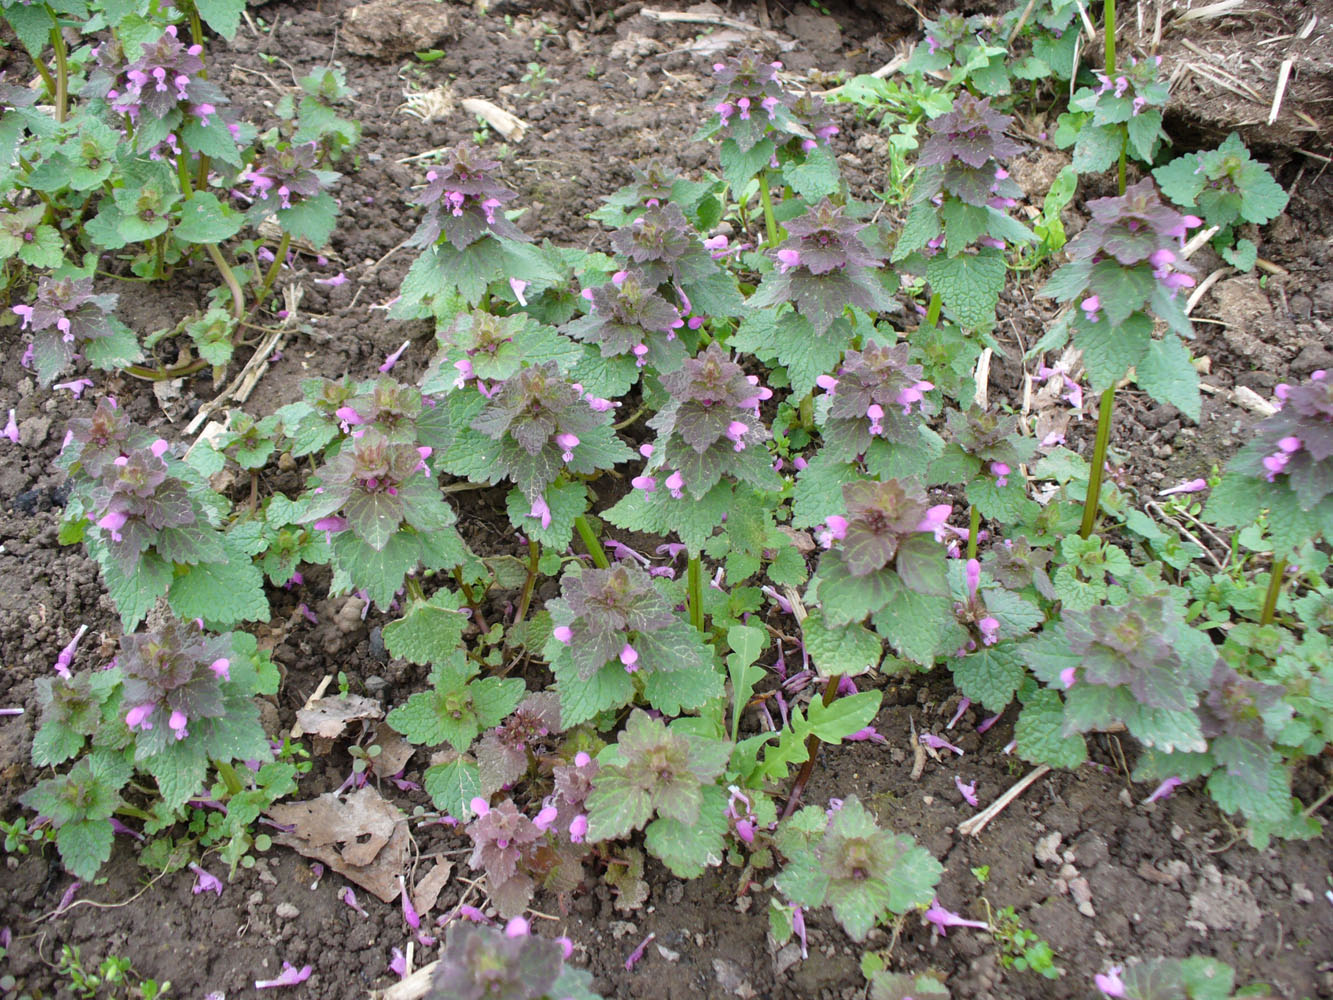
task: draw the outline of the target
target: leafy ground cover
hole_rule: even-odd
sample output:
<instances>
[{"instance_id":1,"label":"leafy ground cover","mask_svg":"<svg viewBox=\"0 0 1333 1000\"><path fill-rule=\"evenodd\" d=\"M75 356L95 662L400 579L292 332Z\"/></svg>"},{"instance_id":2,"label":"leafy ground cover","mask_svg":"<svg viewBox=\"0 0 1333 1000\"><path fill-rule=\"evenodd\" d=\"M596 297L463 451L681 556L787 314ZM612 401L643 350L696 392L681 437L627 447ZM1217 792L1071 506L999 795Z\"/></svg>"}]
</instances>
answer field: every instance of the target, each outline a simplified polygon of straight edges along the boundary
<instances>
[{"instance_id":1,"label":"leafy ground cover","mask_svg":"<svg viewBox=\"0 0 1333 1000\"><path fill-rule=\"evenodd\" d=\"M336 55L329 13L265 6L53 8L92 33L114 25L119 46L54 34L41 4L4 8L16 35L9 57L4 140L14 148L6 264L14 388L4 674L6 819L5 990L16 996L235 992L278 987L358 996L440 956L436 996L465 996L502 966L519 995L1030 996L1321 994L1331 942L1322 818L1328 787L1330 411L1323 253L1294 223L1323 233L1322 186L1292 163L1272 174L1234 135L1170 144L1168 65L1143 48L1095 46L1068 100L1037 85L1073 63L1077 6L1055 3L1036 16L904 26L916 54L889 81L851 74L889 60L879 25L855 12L783 11L783 33L716 37L726 24L666 26L646 13L450 9L433 36L351 42L390 63ZM252 396L196 448L184 427L252 355L270 363ZM502 99L530 122L522 139L454 110L466 96ZM965 821L1037 764L1055 767L974 838ZM1238 386L1275 401L1265 422L1228 404ZM320 854L309 831L322 822L348 847ZM1188 293L1205 275L1218 283L1191 315Z\"/></svg>"}]
</instances>

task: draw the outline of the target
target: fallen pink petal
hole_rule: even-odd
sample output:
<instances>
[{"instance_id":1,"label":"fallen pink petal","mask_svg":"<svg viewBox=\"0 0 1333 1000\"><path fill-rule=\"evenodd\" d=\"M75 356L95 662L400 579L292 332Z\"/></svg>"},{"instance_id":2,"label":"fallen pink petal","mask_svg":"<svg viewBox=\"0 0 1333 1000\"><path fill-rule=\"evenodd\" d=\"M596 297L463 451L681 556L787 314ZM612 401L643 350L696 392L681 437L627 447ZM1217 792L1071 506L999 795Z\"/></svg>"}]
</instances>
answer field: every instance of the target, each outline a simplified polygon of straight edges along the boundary
<instances>
[{"instance_id":1,"label":"fallen pink petal","mask_svg":"<svg viewBox=\"0 0 1333 1000\"><path fill-rule=\"evenodd\" d=\"M254 984L256 989L266 989L299 985L309 979L312 973L312 966L308 964L298 969L288 962L284 961L282 971L277 978L266 980L256 980Z\"/></svg>"}]
</instances>

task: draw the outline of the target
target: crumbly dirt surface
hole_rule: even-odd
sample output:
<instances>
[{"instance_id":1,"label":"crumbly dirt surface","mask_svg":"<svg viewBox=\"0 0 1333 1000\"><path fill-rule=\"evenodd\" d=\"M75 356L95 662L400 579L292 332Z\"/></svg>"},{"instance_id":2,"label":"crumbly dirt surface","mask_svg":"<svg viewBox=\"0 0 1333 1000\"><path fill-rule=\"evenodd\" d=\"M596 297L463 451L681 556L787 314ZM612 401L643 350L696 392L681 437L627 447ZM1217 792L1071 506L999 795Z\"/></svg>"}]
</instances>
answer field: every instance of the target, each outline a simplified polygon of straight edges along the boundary
<instances>
[{"instance_id":1,"label":"crumbly dirt surface","mask_svg":"<svg viewBox=\"0 0 1333 1000\"><path fill-rule=\"evenodd\" d=\"M780 55L791 71L868 72L886 63L915 27L913 15L885 17L886 4L733 3L730 13L768 26L752 33L652 21L635 2L613 9L603 2L493 3L486 14L458 2L349 20L350 0L253 6L234 43L214 45L211 66L245 116L263 125L295 78L334 59L345 68L365 136L337 192L343 208L325 268L304 255L282 281L303 285L302 317L311 330L290 338L244 408L257 417L299 397L299 382L310 375L367 377L404 339L411 342L395 375L409 381L426 365L431 330L385 318L410 261L413 187L423 183L427 152L470 138L478 126L461 101L484 97L528 123L522 141L486 140L527 210L518 223L532 236L607 250L606 233L585 216L653 156L688 174L715 166L710 148L692 141L715 56L745 39ZM1041 779L976 839L955 832L972 811L954 786L959 775L988 803L1029 769L1000 752L1013 736L1012 714L980 736L974 708L948 734L965 755L930 761L914 781L911 729L942 732L958 701L944 670L928 678L884 678L885 706L875 723L889 744L862 743L827 752L806 794L809 802L857 794L892 828L912 835L946 866L939 901L975 919L1008 905L1053 948L1066 975L1054 982L1006 967L989 935L965 928L938 938L915 916L870 939L896 969L944 972L955 997L1045 1000L1091 996L1091 974L1129 956L1209 954L1235 964L1241 982L1267 982L1278 997L1333 997L1333 929L1328 838L1249 849L1197 786L1147 806L1148 790L1127 780L1135 749L1109 736L1093 740L1094 763ZM285 995L340 1000L391 984L390 951L410 941L399 907L358 892L365 917L338 900L341 877L316 878L304 857L276 847L215 895L193 895L188 870L148 882L132 841L122 836L102 881L81 887L64 913L54 913L71 882L53 855L6 855L0 868L0 923L15 935L0 972L16 981L8 997L72 996L52 966L63 944L79 946L89 966L111 953L129 956L140 974L173 983L173 997L254 996L253 980L274 976L284 961L314 966L310 980ZM34 685L81 622L92 627L75 663L82 669L106 663L120 631L93 562L55 540L64 496L53 464L68 418L90 411L96 394L113 393L136 419L175 437L215 388L206 374L184 381L164 407L140 381L105 377L81 400L40 390L19 364L18 333L0 329L0 410L17 409L20 447L0 443L0 705L26 708L26 716L0 719L0 817L21 816L16 797L41 777L28 758L39 714ZM1333 179L1275 132L1273 169L1294 194L1288 214L1259 234L1260 254L1278 269L1265 278L1225 274L1198 303L1196 355L1208 358L1210 391L1199 425L1130 392L1119 407L1115 441L1123 482L1148 492L1206 473L1237 448L1253 415L1233 402L1238 386L1268 395L1276 382L1333 366ZM769 946L766 892L743 886L730 866L684 884L650 863L648 902L636 912L618 912L609 889L592 879L566 902L538 897L538 930L569 935L603 996L676 1000L729 996L824 1000L865 996L857 949L825 914L810 917L809 956ZM285 674L274 708L284 731L322 677L344 671L351 689L395 705L424 683L424 670L386 659L378 630L387 619L372 611L363 622L315 571L299 589L270 591L273 619L255 630ZM1021 358L1051 317L1028 289L1006 293L997 338L1007 353L991 366L991 393L1020 405L1025 374ZM201 267L162 289L122 294L120 317L142 333L175 323L214 281ZM484 553L516 551L499 490L454 497L468 543ZM843 108L838 144L851 185L864 193L883 183L883 139ZM414 828L419 876L433 859L450 859L467 876L465 838L439 825ZM301 782L300 799L338 788L351 766L344 749L332 748ZM1014 171L1039 201L1062 156L1036 143ZM1328 784L1333 764L1327 757L1300 772L1295 793L1312 802ZM1173 134L1235 125L1192 116L1167 119ZM1069 425L1070 446L1089 453L1095 415ZM469 887L455 876L428 919L452 909ZM383 793L409 812L427 798L386 785ZM296 481L268 471L259 488L295 490ZM624 959L649 933L655 936L631 972ZM494 621L513 594L494 592L486 609ZM1222 264L1206 250L1196 260L1202 278ZM403 105L440 108L430 121L404 113ZM428 763L419 751L404 775L417 780ZM314 281L343 271L351 280L335 288ZM430 48L444 53L427 64L409 55ZM380 29L353 41L345 34L369 24ZM411 96L441 88L433 105Z\"/></svg>"}]
</instances>

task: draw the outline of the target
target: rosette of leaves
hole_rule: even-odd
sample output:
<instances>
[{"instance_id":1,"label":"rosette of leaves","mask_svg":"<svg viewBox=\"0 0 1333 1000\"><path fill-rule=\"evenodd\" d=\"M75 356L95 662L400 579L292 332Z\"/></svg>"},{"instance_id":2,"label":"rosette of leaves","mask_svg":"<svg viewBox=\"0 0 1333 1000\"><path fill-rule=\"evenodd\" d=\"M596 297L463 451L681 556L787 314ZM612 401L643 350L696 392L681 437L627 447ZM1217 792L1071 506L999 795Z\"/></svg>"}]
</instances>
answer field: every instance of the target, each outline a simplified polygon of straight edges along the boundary
<instances>
[{"instance_id":1,"label":"rosette of leaves","mask_svg":"<svg viewBox=\"0 0 1333 1000\"><path fill-rule=\"evenodd\" d=\"M1153 958L1122 968L1111 969L1110 976L1116 984L1105 982L1106 976L1095 977L1104 994L1106 985L1117 991L1111 994L1128 1000L1230 1000L1234 997L1251 997L1261 1000L1272 996L1268 989L1261 987L1249 987L1235 994L1235 971L1225 962L1201 955L1188 958Z\"/></svg>"},{"instance_id":2,"label":"rosette of leaves","mask_svg":"<svg viewBox=\"0 0 1333 1000\"><path fill-rule=\"evenodd\" d=\"M789 238L774 251L779 266L767 274L747 305L752 309L763 309L790 302L818 337L824 337L849 304L873 313L890 308L891 298L880 269L885 255L871 248L860 235L869 225L846 216L845 210L825 198L801 215L784 223ZM795 336L795 332L783 331L785 336Z\"/></svg>"},{"instance_id":3,"label":"rosette of leaves","mask_svg":"<svg viewBox=\"0 0 1333 1000\"><path fill-rule=\"evenodd\" d=\"M71 418L67 426L67 438L57 463L68 472L78 467L83 477L99 480L116 459L137 449L148 447L156 438L155 434L134 423L113 397L105 396L98 399L92 416Z\"/></svg>"},{"instance_id":4,"label":"rosette of leaves","mask_svg":"<svg viewBox=\"0 0 1333 1000\"><path fill-rule=\"evenodd\" d=\"M451 150L443 163L426 174L427 183L418 204L427 210L409 244L424 249L403 280L402 298L395 315L406 317L418 315L411 308L424 304L437 307L456 295L471 307L481 302L491 283L512 277L527 281L544 273L531 254L521 252L521 245L531 240L504 214L504 205L518 196L493 175L499 164L468 143Z\"/></svg>"},{"instance_id":5,"label":"rosette of leaves","mask_svg":"<svg viewBox=\"0 0 1333 1000\"><path fill-rule=\"evenodd\" d=\"M482 310L458 312L447 327L437 333L438 350L422 380L422 392L432 395L447 395L466 386L475 379L485 383L504 381L514 376L527 364L540 364L551 360L563 373L573 372L585 358L585 351L553 329L520 312L501 317ZM450 412L448 404L427 414L426 423L431 427L422 441L445 450L449 439L432 437L443 429L441 419ZM592 386L585 378L584 385L589 392L611 395L600 381ZM626 389L636 376L627 376Z\"/></svg>"},{"instance_id":6,"label":"rosette of leaves","mask_svg":"<svg viewBox=\"0 0 1333 1000\"><path fill-rule=\"evenodd\" d=\"M575 519L584 513L587 503L587 489L572 476L592 476L630 458L632 453L614 434L610 405L591 396L561 372L555 361L525 366L482 392L483 381L451 393L447 400L451 440L439 458L443 469L476 482L497 483L507 478L516 485L507 502L511 523L536 541L558 550L568 547Z\"/></svg>"},{"instance_id":7,"label":"rosette of leaves","mask_svg":"<svg viewBox=\"0 0 1333 1000\"><path fill-rule=\"evenodd\" d=\"M924 393L934 387L923 379L923 366L909 362L910 349L906 341L884 346L872 339L867 341L862 350L848 350L835 376L819 382L828 392L816 410L824 446L820 454L826 460L849 462L860 460L872 475L892 475L893 468L908 464L917 469L930 458L940 442L924 423L935 409Z\"/></svg>"},{"instance_id":8,"label":"rosette of leaves","mask_svg":"<svg viewBox=\"0 0 1333 1000\"><path fill-rule=\"evenodd\" d=\"M929 468L928 481L935 483L965 483L967 499L985 518L1007 524L1018 523L1035 510L1035 503L1026 497L1025 480L1018 467L1032 459L1035 452L1035 440L1020 434L1018 416L1003 414L994 409L982 409L974 403L964 411L950 410L946 413L948 442Z\"/></svg>"},{"instance_id":9,"label":"rosette of leaves","mask_svg":"<svg viewBox=\"0 0 1333 1000\"><path fill-rule=\"evenodd\" d=\"M911 209L892 257L910 271L924 273L933 291L966 328L988 329L993 325L995 309L1007 272L1004 251L1009 244L1033 242L1033 234L1006 213L1023 193L1002 165L1023 148L1004 134L1013 119L991 109L990 102L963 90L948 113L925 124L932 134L923 143L918 162L919 173L910 197Z\"/></svg>"},{"instance_id":10,"label":"rosette of leaves","mask_svg":"<svg viewBox=\"0 0 1333 1000\"><path fill-rule=\"evenodd\" d=\"M1172 593L1154 593L1130 598L1119 605L1098 605L1085 611L1066 609L1059 623L1048 624L1041 635L1019 647L1025 661L1037 677L1051 689L1064 692L1063 721L1056 728L1040 716L1056 707L1044 701L1029 714L1026 706L1018 728L1018 749L1028 759L1036 760L1042 756L1041 741L1048 736L1062 738L1105 729L1121 722L1141 743L1167 753L1177 750L1200 752L1207 748L1196 707L1211 675L1217 655L1210 638L1186 625Z\"/></svg>"},{"instance_id":11,"label":"rosette of leaves","mask_svg":"<svg viewBox=\"0 0 1333 1000\"><path fill-rule=\"evenodd\" d=\"M1212 522L1223 526L1246 527L1266 513L1268 533L1278 557L1289 555L1307 540L1321 535L1326 539L1333 538L1333 374L1317 371L1308 381L1295 387L1279 386L1279 411L1256 426L1254 439L1241 449L1228 463L1221 480L1211 493L1204 513Z\"/></svg>"},{"instance_id":12,"label":"rosette of leaves","mask_svg":"<svg viewBox=\"0 0 1333 1000\"><path fill-rule=\"evenodd\" d=\"M985 15L964 16L946 13L936 20L923 22L924 41L916 45L903 69L904 73L926 75L948 70L951 83L961 90L965 85L981 94L995 96L1008 95L1012 89L1007 62L1007 49L1001 38L1000 44L994 44L995 19Z\"/></svg>"},{"instance_id":13,"label":"rosette of leaves","mask_svg":"<svg viewBox=\"0 0 1333 1000\"><path fill-rule=\"evenodd\" d=\"M495 928L456 920L448 927L443 950L432 977L426 1000L601 1000L591 989L591 977L587 972L566 966L563 948L559 942L524 933L507 933Z\"/></svg>"},{"instance_id":14,"label":"rosette of leaves","mask_svg":"<svg viewBox=\"0 0 1333 1000\"><path fill-rule=\"evenodd\" d=\"M1134 367L1137 384L1158 402L1172 404L1196 421L1201 407L1197 375L1181 337L1192 337L1192 326L1176 297L1179 289L1194 283L1187 273L1190 269L1178 254L1188 230L1201 220L1180 213L1163 203L1150 177L1142 179L1122 195L1089 201L1090 222L1066 247L1070 260L1059 268L1039 294L1058 301L1078 303L1039 345L1041 350L1059 349L1072 326L1074 344L1081 350L1083 363L1094 391L1101 392L1113 387ZM1162 339L1153 338L1154 314L1170 328Z\"/></svg>"},{"instance_id":15,"label":"rosette of leaves","mask_svg":"<svg viewBox=\"0 0 1333 1000\"><path fill-rule=\"evenodd\" d=\"M1037 605L983 573L977 560L950 560L950 580L957 621L967 630L967 642L947 663L955 684L964 695L993 712L1003 712L1027 677L1020 651L1021 640L1044 623L1044 615Z\"/></svg>"},{"instance_id":16,"label":"rosette of leaves","mask_svg":"<svg viewBox=\"0 0 1333 1000\"><path fill-rule=\"evenodd\" d=\"M633 181L604 198L605 205L589 217L611 228L619 228L629 224L647 208L669 202L679 207L696 228L703 231L712 229L721 215L721 203L718 195L719 181L711 177L698 181L691 181L678 175L670 165L651 160L645 167L630 166Z\"/></svg>"},{"instance_id":17,"label":"rosette of leaves","mask_svg":"<svg viewBox=\"0 0 1333 1000\"><path fill-rule=\"evenodd\" d=\"M1237 133L1231 133L1216 150L1186 154L1152 171L1164 195L1181 207L1201 214L1205 225L1222 227L1212 241L1227 262L1243 271L1251 270L1258 254L1254 241L1247 238L1236 241L1233 227L1240 225L1262 225L1277 217L1287 206L1288 196L1272 177L1265 165L1253 159Z\"/></svg>"},{"instance_id":18,"label":"rosette of leaves","mask_svg":"<svg viewBox=\"0 0 1333 1000\"><path fill-rule=\"evenodd\" d=\"M1159 79L1161 56L1131 61L1129 66L1120 66L1113 77L1097 71L1098 86L1078 89L1070 101L1070 112L1060 115L1053 139L1062 148L1073 146L1073 168L1081 174L1096 174L1106 171L1119 158L1129 155L1144 163L1153 163L1165 134L1162 128L1162 110L1166 103L1169 90L1168 83Z\"/></svg>"},{"instance_id":19,"label":"rosette of leaves","mask_svg":"<svg viewBox=\"0 0 1333 1000\"><path fill-rule=\"evenodd\" d=\"M713 65L715 87L707 101L715 116L699 132L695 139L709 138L724 132L723 149L730 143L737 154L750 154L750 158L756 158L756 146L764 152L765 163L773 148L760 145L779 121L786 121L785 111L790 97L777 75L780 64L768 61L752 50L746 49L734 58ZM724 152L723 163L725 173L728 154ZM736 186L729 176L728 181Z\"/></svg>"},{"instance_id":20,"label":"rosette of leaves","mask_svg":"<svg viewBox=\"0 0 1333 1000\"><path fill-rule=\"evenodd\" d=\"M678 309L657 290L658 282L651 281L640 271L619 272L612 281L590 290L590 311L562 326L561 332L580 341L596 346L602 357L615 367L619 376L613 396L623 395L638 379L640 366L650 366L659 374L677 371L693 351L683 338L685 321Z\"/></svg>"},{"instance_id":21,"label":"rosette of leaves","mask_svg":"<svg viewBox=\"0 0 1333 1000\"><path fill-rule=\"evenodd\" d=\"M312 483L316 488L302 498L303 511L295 521L329 531L337 587L364 589L379 607L387 607L408 574L423 564L427 569L444 570L459 565L465 554L464 544L453 526L456 518L426 465L421 449L405 443L394 443L372 426L343 444L337 455L320 467Z\"/></svg>"},{"instance_id":22,"label":"rosette of leaves","mask_svg":"<svg viewBox=\"0 0 1333 1000\"><path fill-rule=\"evenodd\" d=\"M648 207L634 220L611 235L614 250L631 260L631 267L640 271L644 284L659 288L670 283L669 293L678 297L684 311L716 318L740 315L744 302L733 278L715 262L686 219L681 208L672 202Z\"/></svg>"},{"instance_id":23,"label":"rosette of leaves","mask_svg":"<svg viewBox=\"0 0 1333 1000\"><path fill-rule=\"evenodd\" d=\"M786 860L774 883L789 901L801 907L830 907L836 920L855 941L863 941L876 924L930 903L944 868L923 848L917 846L910 836L882 829L856 796L850 796L832 814L817 806L806 806L779 824L774 843Z\"/></svg>"},{"instance_id":24,"label":"rosette of leaves","mask_svg":"<svg viewBox=\"0 0 1333 1000\"><path fill-rule=\"evenodd\" d=\"M21 318L21 329L32 330L32 359L40 384L48 385L70 366L76 354L81 354L96 368L108 370L138 361L142 356L135 334L111 313L119 300L115 293L93 294L93 278L67 274L62 277L44 275L39 279L36 298L30 304L11 307Z\"/></svg>"},{"instance_id":25,"label":"rosette of leaves","mask_svg":"<svg viewBox=\"0 0 1333 1000\"><path fill-rule=\"evenodd\" d=\"M5 216L0 219L0 262L14 258L31 268L58 268L64 261L64 242L58 229L44 221L48 210L45 204L40 203L19 209L8 209Z\"/></svg>"},{"instance_id":26,"label":"rosette of leaves","mask_svg":"<svg viewBox=\"0 0 1333 1000\"><path fill-rule=\"evenodd\" d=\"M69 772L43 781L19 801L52 820L63 863L79 878L92 879L109 856L113 837L111 815L123 805L119 793L136 769L155 778L161 798L153 812L172 821L189 798L205 793L210 762L237 783L234 792L245 794L230 765L237 760L270 760L272 755L253 697L277 692L277 671L257 652L252 636L209 636L196 627L169 619L158 632L123 636L117 661L111 668L39 684L44 720L34 740L33 761L46 767L79 757Z\"/></svg>"},{"instance_id":27,"label":"rosette of leaves","mask_svg":"<svg viewBox=\"0 0 1333 1000\"><path fill-rule=\"evenodd\" d=\"M483 797L487 797L504 787L514 785L527 775L543 746L562 730L558 696L552 692L535 692L527 695L506 719L485 732L476 748L476 754Z\"/></svg>"},{"instance_id":28,"label":"rosette of leaves","mask_svg":"<svg viewBox=\"0 0 1333 1000\"><path fill-rule=\"evenodd\" d=\"M619 562L607 569L591 569L572 564L561 579L561 596L545 603L555 628L544 650L556 679L562 727L567 729L604 711L621 708L638 697L672 717L684 709L697 708L721 693L721 677L714 669L711 654L697 631L674 614L671 601L659 590L656 581L634 562Z\"/></svg>"},{"instance_id":29,"label":"rosette of leaves","mask_svg":"<svg viewBox=\"0 0 1333 1000\"><path fill-rule=\"evenodd\" d=\"M401 384L386 373L373 380L360 383L355 394L346 400L343 406L333 414L351 427L372 426L391 444L418 444L417 422L423 413L424 407L421 389Z\"/></svg>"},{"instance_id":30,"label":"rosette of leaves","mask_svg":"<svg viewBox=\"0 0 1333 1000\"><path fill-rule=\"evenodd\" d=\"M902 655L925 665L940 651L956 649L966 637L955 623L947 577L945 548L933 535L948 517L950 505L931 505L920 487L913 482L891 479L881 482L858 480L841 487L846 516L830 515L823 536L830 547L820 558L818 571L811 585L828 624L835 627L858 622L873 614L876 628Z\"/></svg>"},{"instance_id":31,"label":"rosette of leaves","mask_svg":"<svg viewBox=\"0 0 1333 1000\"><path fill-rule=\"evenodd\" d=\"M717 783L730 756L731 746L727 741L705 737L679 719L670 726L636 708L615 743L597 755L600 767L586 802L588 819L587 840L591 843L627 837L636 830L645 830L645 848L680 878L700 876L708 865L723 857L728 793Z\"/></svg>"},{"instance_id":32,"label":"rosette of leaves","mask_svg":"<svg viewBox=\"0 0 1333 1000\"><path fill-rule=\"evenodd\" d=\"M125 628L132 629L164 593L175 614L223 625L265 617L268 609L261 576L238 541L220 532L216 526L225 503L192 467L170 456L167 443L118 418L113 404L106 404L85 424L78 424L67 464L73 490L61 536L63 542L85 541L90 554L96 559ZM91 475L84 458L101 471L97 477Z\"/></svg>"},{"instance_id":33,"label":"rosette of leaves","mask_svg":"<svg viewBox=\"0 0 1333 1000\"><path fill-rule=\"evenodd\" d=\"M1075 69L1075 54L1078 48L1079 33L1076 21L1079 15L1079 0L1053 0L1030 12L1026 19L1021 8L1011 8L1002 15L998 24L999 34L1010 41L1008 45L1010 69L1014 78L1029 81L1053 80L1068 81ZM1014 31L1030 45L1030 51L1015 60ZM977 89L987 92L977 81Z\"/></svg>"},{"instance_id":34,"label":"rosette of leaves","mask_svg":"<svg viewBox=\"0 0 1333 1000\"><path fill-rule=\"evenodd\" d=\"M338 205L327 189L341 176L338 172L320 168L318 143L283 141L265 148L238 177L238 183L248 183L255 202L250 212L251 221L256 224L273 214L285 232L319 246L326 244L335 224Z\"/></svg>"},{"instance_id":35,"label":"rosette of leaves","mask_svg":"<svg viewBox=\"0 0 1333 1000\"><path fill-rule=\"evenodd\" d=\"M472 869L484 872L487 878L487 890L503 919L518 916L526 909L534 890L534 881L525 869L532 864L538 844L545 839L543 831L514 805L511 799L506 798L473 820L464 830L474 843L469 862Z\"/></svg>"},{"instance_id":36,"label":"rosette of leaves","mask_svg":"<svg viewBox=\"0 0 1333 1000\"><path fill-rule=\"evenodd\" d=\"M337 414L358 392L358 385L348 375L338 380L320 378L306 379L301 382L303 400L280 407L275 414L280 419L284 433L290 440L292 457L301 457L321 451L340 435L344 421Z\"/></svg>"}]
</instances>

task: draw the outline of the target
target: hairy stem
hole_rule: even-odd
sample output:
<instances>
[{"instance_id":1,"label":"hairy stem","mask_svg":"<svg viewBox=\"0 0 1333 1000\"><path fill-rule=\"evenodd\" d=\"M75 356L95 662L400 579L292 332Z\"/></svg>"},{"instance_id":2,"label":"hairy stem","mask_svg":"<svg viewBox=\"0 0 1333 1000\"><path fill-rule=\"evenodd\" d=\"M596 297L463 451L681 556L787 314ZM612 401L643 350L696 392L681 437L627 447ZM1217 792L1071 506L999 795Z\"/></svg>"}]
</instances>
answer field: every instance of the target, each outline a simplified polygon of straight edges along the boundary
<instances>
[{"instance_id":1,"label":"hairy stem","mask_svg":"<svg viewBox=\"0 0 1333 1000\"><path fill-rule=\"evenodd\" d=\"M802 765L793 784L791 793L784 807L782 816L784 819L792 814L799 803L802 793L813 773L821 743L819 737L812 733L806 740L807 759ZM823 706L828 707L836 698L843 674L837 674L829 678L823 693Z\"/></svg>"},{"instance_id":2,"label":"hairy stem","mask_svg":"<svg viewBox=\"0 0 1333 1000\"><path fill-rule=\"evenodd\" d=\"M50 35L55 57L56 69L54 101L54 110L57 123L65 123L68 110L68 73L67 50L57 15L48 6L47 10L55 24Z\"/></svg>"},{"instance_id":3,"label":"hairy stem","mask_svg":"<svg viewBox=\"0 0 1333 1000\"><path fill-rule=\"evenodd\" d=\"M1105 54L1105 71L1108 77L1113 76L1116 68L1116 15L1115 0L1104 0L1104 32Z\"/></svg>"},{"instance_id":4,"label":"hairy stem","mask_svg":"<svg viewBox=\"0 0 1333 1000\"><path fill-rule=\"evenodd\" d=\"M759 175L759 186L760 196L763 207L768 247L772 248L780 242L781 236L774 214L770 186L767 170L762 170Z\"/></svg>"},{"instance_id":5,"label":"hairy stem","mask_svg":"<svg viewBox=\"0 0 1333 1000\"><path fill-rule=\"evenodd\" d=\"M1100 504L1100 497L1106 454L1109 442L1114 398L1114 387L1109 387L1101 394L1095 445L1090 471L1088 489L1085 499L1083 516L1080 532L1081 538L1086 538L1093 533Z\"/></svg>"},{"instance_id":6,"label":"hairy stem","mask_svg":"<svg viewBox=\"0 0 1333 1000\"><path fill-rule=\"evenodd\" d=\"M122 366L121 371L134 377L150 381L166 381L190 375L208 366L208 362L203 359L197 359L187 364L171 368L155 369L135 364Z\"/></svg>"},{"instance_id":7,"label":"hairy stem","mask_svg":"<svg viewBox=\"0 0 1333 1000\"><path fill-rule=\"evenodd\" d=\"M1269 584L1266 592L1260 618L1260 625L1267 625L1273 622L1277 603L1281 590L1287 564L1287 559L1279 558L1274 561L1271 572Z\"/></svg>"},{"instance_id":8,"label":"hairy stem","mask_svg":"<svg viewBox=\"0 0 1333 1000\"><path fill-rule=\"evenodd\" d=\"M587 520L585 515L579 515L575 520L575 527L596 567L600 569L608 569L611 565L601 545Z\"/></svg>"},{"instance_id":9,"label":"hairy stem","mask_svg":"<svg viewBox=\"0 0 1333 1000\"><path fill-rule=\"evenodd\" d=\"M290 233L284 232L280 241L273 261L265 274L264 278L251 310L251 314L262 307L264 302L272 288L290 247L292 238Z\"/></svg>"},{"instance_id":10,"label":"hairy stem","mask_svg":"<svg viewBox=\"0 0 1333 1000\"><path fill-rule=\"evenodd\" d=\"M218 269L223 280L231 294L233 302L233 317L239 321L243 320L246 314L244 293L233 271L216 245L210 243L204 245L205 251Z\"/></svg>"},{"instance_id":11,"label":"hairy stem","mask_svg":"<svg viewBox=\"0 0 1333 1000\"><path fill-rule=\"evenodd\" d=\"M687 574L687 584L688 602L691 624L702 633L704 629L703 593L701 556L692 554L689 559Z\"/></svg>"},{"instance_id":12,"label":"hairy stem","mask_svg":"<svg viewBox=\"0 0 1333 1000\"><path fill-rule=\"evenodd\" d=\"M980 512L976 506L972 505L970 509L970 520L969 533L967 547L967 559L975 559L977 555L979 530L980 530Z\"/></svg>"},{"instance_id":13,"label":"hairy stem","mask_svg":"<svg viewBox=\"0 0 1333 1000\"><path fill-rule=\"evenodd\" d=\"M421 601L425 600L424 592L419 581L414 577L410 576L405 579L405 588L407 593L410 598L417 601Z\"/></svg>"},{"instance_id":14,"label":"hairy stem","mask_svg":"<svg viewBox=\"0 0 1333 1000\"><path fill-rule=\"evenodd\" d=\"M815 426L814 413L814 402L812 393L807 393L801 400L798 407L798 411L801 427L808 431L813 431Z\"/></svg>"},{"instance_id":15,"label":"hairy stem","mask_svg":"<svg viewBox=\"0 0 1333 1000\"><path fill-rule=\"evenodd\" d=\"M524 583L514 624L524 621L528 612L538 573L538 566L541 550L540 544L535 541L529 541L529 562L527 570L527 576Z\"/></svg>"}]
</instances>

